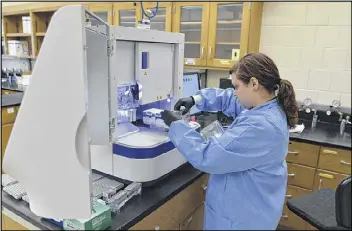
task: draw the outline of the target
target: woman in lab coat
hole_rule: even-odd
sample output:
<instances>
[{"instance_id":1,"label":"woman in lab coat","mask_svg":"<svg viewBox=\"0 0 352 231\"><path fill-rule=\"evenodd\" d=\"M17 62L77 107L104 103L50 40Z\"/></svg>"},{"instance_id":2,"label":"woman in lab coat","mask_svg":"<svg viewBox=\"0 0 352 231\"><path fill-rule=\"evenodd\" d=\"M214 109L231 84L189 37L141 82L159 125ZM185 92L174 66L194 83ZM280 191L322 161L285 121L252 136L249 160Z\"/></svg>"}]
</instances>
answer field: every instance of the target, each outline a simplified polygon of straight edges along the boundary
<instances>
[{"instance_id":1,"label":"woman in lab coat","mask_svg":"<svg viewBox=\"0 0 352 231\"><path fill-rule=\"evenodd\" d=\"M225 114L236 118L231 126L219 137L210 137L207 141L176 114L170 111L164 111L162 116L166 124L170 126L169 136L174 145L180 152L195 168L210 174L206 196L204 230L275 230L281 217L285 198L287 179L287 168L285 159L288 150L289 134L289 128L296 125L298 118L298 110L293 87L289 81L281 79L276 64L267 56L259 52L245 55L231 70L233 89L224 90L215 88L201 89L195 96L181 99L175 104L175 110L179 110L182 105L186 108L185 113L194 105L202 111L221 111Z\"/></svg>"}]
</instances>

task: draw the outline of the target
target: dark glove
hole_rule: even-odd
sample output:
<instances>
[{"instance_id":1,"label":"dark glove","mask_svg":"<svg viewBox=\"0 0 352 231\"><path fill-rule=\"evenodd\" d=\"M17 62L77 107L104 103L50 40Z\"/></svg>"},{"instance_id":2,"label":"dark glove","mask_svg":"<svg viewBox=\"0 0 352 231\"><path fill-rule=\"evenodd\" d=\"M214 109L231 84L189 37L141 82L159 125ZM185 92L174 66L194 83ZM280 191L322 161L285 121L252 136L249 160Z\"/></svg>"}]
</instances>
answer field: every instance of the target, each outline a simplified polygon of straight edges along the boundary
<instances>
[{"instance_id":1,"label":"dark glove","mask_svg":"<svg viewBox=\"0 0 352 231\"><path fill-rule=\"evenodd\" d=\"M161 114L161 118L163 119L165 124L170 127L171 123L175 121L183 119L181 115L176 113L172 111L166 110L164 110Z\"/></svg>"},{"instance_id":2,"label":"dark glove","mask_svg":"<svg viewBox=\"0 0 352 231\"><path fill-rule=\"evenodd\" d=\"M185 109L182 113L182 115L184 115L189 112L189 111L192 107L193 106L195 105L195 102L193 97L187 97L185 98L179 99L177 103L175 104L174 109L176 111L180 111L181 106L184 106L185 108Z\"/></svg>"}]
</instances>

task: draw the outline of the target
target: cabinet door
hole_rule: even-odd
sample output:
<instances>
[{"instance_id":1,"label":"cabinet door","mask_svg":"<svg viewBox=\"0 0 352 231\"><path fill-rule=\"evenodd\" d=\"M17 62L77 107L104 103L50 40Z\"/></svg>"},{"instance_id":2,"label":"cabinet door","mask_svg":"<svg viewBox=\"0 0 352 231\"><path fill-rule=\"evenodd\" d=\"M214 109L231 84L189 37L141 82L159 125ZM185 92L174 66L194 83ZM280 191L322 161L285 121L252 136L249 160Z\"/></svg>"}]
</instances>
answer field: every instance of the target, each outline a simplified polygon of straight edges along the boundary
<instances>
[{"instance_id":1,"label":"cabinet door","mask_svg":"<svg viewBox=\"0 0 352 231\"><path fill-rule=\"evenodd\" d=\"M337 186L339 185L341 181L347 177L347 175L340 174L328 171L323 171L325 170L318 169L316 173L314 184L314 190L318 190L322 188L328 188L336 190Z\"/></svg>"},{"instance_id":2,"label":"cabinet door","mask_svg":"<svg viewBox=\"0 0 352 231\"><path fill-rule=\"evenodd\" d=\"M2 125L1 136L1 163L3 162L3 158L8 141L13 127L13 123L11 124ZM3 170L2 173L4 173Z\"/></svg>"},{"instance_id":3,"label":"cabinet door","mask_svg":"<svg viewBox=\"0 0 352 231\"><path fill-rule=\"evenodd\" d=\"M210 5L208 49L207 64L208 66L224 68L231 68L238 59L239 59L240 55L246 52L246 44L248 41L248 33L244 32L249 28L249 3L231 2L211 2Z\"/></svg>"},{"instance_id":4,"label":"cabinet door","mask_svg":"<svg viewBox=\"0 0 352 231\"><path fill-rule=\"evenodd\" d=\"M113 8L112 3L102 3L100 4L90 4L88 7L88 9L99 17L105 22L111 25L113 22L113 16L112 18L113 12Z\"/></svg>"},{"instance_id":5,"label":"cabinet door","mask_svg":"<svg viewBox=\"0 0 352 231\"><path fill-rule=\"evenodd\" d=\"M150 25L151 25L150 29L155 30L162 31L171 32L171 27L172 25L171 20L172 2L159 2L158 7L157 15L155 17L150 19ZM147 10L153 9L154 10L156 6L156 2L143 2L143 8L144 10L148 15ZM142 7L140 3L137 3L137 12L139 12L141 20L143 18L148 18L142 15Z\"/></svg>"},{"instance_id":6,"label":"cabinet door","mask_svg":"<svg viewBox=\"0 0 352 231\"><path fill-rule=\"evenodd\" d=\"M184 64L191 66L206 66L206 61L208 33L209 7L210 2L191 2L187 3L183 2L181 3L176 2L175 5L175 10L173 20L173 32L180 32L185 34Z\"/></svg>"},{"instance_id":7,"label":"cabinet door","mask_svg":"<svg viewBox=\"0 0 352 231\"><path fill-rule=\"evenodd\" d=\"M137 4L132 2L126 2L124 3L115 3L113 7L113 17L114 25L122 26L127 27L131 27L135 28L137 24L140 19L140 14L137 14Z\"/></svg>"},{"instance_id":8,"label":"cabinet door","mask_svg":"<svg viewBox=\"0 0 352 231\"><path fill-rule=\"evenodd\" d=\"M204 212L204 203L202 203L196 210L192 212L190 216L186 218L184 222L181 224L180 229L183 230L203 230Z\"/></svg>"}]
</instances>

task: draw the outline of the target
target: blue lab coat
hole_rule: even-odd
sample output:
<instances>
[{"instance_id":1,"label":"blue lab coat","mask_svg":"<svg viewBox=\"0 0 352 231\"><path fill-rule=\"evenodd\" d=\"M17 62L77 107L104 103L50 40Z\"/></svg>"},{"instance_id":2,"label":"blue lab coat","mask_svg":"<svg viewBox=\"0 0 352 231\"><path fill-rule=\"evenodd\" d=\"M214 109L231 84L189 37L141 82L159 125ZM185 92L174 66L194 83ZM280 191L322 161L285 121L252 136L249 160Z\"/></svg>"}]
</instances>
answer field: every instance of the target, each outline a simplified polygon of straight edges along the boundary
<instances>
[{"instance_id":1,"label":"blue lab coat","mask_svg":"<svg viewBox=\"0 0 352 231\"><path fill-rule=\"evenodd\" d=\"M198 132L192 129L182 120L176 121L171 124L169 132L170 139L183 156L197 169L210 174L206 195L204 227L205 230L275 230L281 217L285 198L287 179L287 167L285 159L288 151L289 129L285 113L274 99L262 105L249 110L244 109L240 104L232 89L225 90L213 88L200 90L197 94L202 96L202 101L196 106L203 111L221 111L228 116L232 116L236 119L220 138L211 137L206 141Z\"/></svg>"}]
</instances>

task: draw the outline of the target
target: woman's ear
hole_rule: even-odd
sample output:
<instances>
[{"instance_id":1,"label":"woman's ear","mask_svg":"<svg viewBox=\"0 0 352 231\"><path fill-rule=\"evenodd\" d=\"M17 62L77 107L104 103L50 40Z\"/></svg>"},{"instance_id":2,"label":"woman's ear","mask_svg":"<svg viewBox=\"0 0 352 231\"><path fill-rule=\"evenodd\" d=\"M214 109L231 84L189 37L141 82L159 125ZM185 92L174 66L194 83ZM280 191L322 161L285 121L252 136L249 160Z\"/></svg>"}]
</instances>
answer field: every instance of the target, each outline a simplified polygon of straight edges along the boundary
<instances>
[{"instance_id":1,"label":"woman's ear","mask_svg":"<svg viewBox=\"0 0 352 231\"><path fill-rule=\"evenodd\" d=\"M250 83L249 83L252 87L254 91L257 91L259 88L259 82L257 78L253 77L250 79Z\"/></svg>"}]
</instances>

